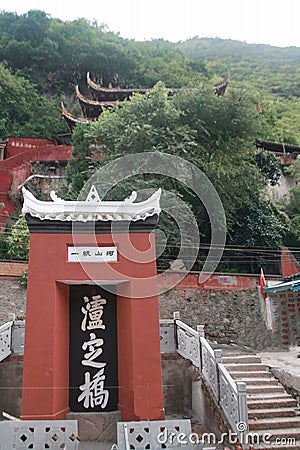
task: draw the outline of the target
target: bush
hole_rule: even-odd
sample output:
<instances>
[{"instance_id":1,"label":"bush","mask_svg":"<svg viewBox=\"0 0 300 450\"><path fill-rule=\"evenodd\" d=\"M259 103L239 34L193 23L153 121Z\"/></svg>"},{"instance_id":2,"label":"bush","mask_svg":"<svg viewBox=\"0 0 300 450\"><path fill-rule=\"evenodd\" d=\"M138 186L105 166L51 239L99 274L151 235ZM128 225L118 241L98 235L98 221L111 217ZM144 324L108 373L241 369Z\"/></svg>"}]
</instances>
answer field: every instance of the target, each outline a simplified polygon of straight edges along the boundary
<instances>
[{"instance_id":1,"label":"bush","mask_svg":"<svg viewBox=\"0 0 300 450\"><path fill-rule=\"evenodd\" d=\"M29 246L29 239L30 235L28 227L24 216L20 215L19 219L15 223L10 234L7 239L8 245L8 253L11 259L20 260L28 260Z\"/></svg>"}]
</instances>

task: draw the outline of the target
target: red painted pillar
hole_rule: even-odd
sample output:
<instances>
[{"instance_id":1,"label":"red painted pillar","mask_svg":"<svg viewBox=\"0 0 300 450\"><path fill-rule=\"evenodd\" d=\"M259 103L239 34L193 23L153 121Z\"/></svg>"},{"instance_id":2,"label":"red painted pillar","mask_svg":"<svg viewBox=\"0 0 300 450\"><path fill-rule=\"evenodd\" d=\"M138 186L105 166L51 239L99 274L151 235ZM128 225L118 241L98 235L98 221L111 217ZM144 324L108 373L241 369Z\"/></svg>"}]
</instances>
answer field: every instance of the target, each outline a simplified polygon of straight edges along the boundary
<instances>
[{"instance_id":1,"label":"red painted pillar","mask_svg":"<svg viewBox=\"0 0 300 450\"><path fill-rule=\"evenodd\" d=\"M52 420L63 419L69 411L68 405L69 387L69 304L68 297L69 289L67 285L57 283L52 275L53 271L52 263L55 267L55 258L51 258L51 253L55 254L55 248L52 244L52 238L48 239L47 234L31 234L31 244L29 262L26 314L26 323L22 402L22 420Z\"/></svg>"},{"instance_id":2,"label":"red painted pillar","mask_svg":"<svg viewBox=\"0 0 300 450\"><path fill-rule=\"evenodd\" d=\"M131 233L129 240L127 235L122 236L122 244L120 250L124 257L124 269L129 276L129 283L119 284L117 292L118 350L119 396L119 407L123 420L158 420L164 418L161 363L160 342L159 315L157 289L157 276L154 233ZM126 261L126 255L130 255L130 261Z\"/></svg>"},{"instance_id":3,"label":"red painted pillar","mask_svg":"<svg viewBox=\"0 0 300 450\"><path fill-rule=\"evenodd\" d=\"M119 294L117 307L118 315L118 362L119 384L119 409L121 412L123 420L158 420L164 418L162 384L162 377L160 351L160 340L159 327L157 326L158 312L157 297L141 299L134 299L123 297Z\"/></svg>"}]
</instances>

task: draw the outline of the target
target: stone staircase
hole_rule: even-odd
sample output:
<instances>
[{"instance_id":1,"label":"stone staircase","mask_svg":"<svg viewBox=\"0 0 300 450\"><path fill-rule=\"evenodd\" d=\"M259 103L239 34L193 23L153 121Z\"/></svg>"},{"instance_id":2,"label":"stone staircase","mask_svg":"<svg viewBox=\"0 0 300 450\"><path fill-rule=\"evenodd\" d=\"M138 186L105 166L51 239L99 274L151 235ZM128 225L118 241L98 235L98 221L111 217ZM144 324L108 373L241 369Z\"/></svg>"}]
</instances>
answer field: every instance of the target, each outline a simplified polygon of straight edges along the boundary
<instances>
[{"instance_id":1,"label":"stone staircase","mask_svg":"<svg viewBox=\"0 0 300 450\"><path fill-rule=\"evenodd\" d=\"M266 366L261 363L260 357L249 354L231 354L227 353L221 360L233 378L237 381L242 381L246 383L247 389L248 416L249 418L249 433L259 435L259 444L255 443L254 448L258 450L266 449L271 450L300 450L300 413L298 407L297 401L287 393L282 385L271 374Z\"/></svg>"}]
</instances>

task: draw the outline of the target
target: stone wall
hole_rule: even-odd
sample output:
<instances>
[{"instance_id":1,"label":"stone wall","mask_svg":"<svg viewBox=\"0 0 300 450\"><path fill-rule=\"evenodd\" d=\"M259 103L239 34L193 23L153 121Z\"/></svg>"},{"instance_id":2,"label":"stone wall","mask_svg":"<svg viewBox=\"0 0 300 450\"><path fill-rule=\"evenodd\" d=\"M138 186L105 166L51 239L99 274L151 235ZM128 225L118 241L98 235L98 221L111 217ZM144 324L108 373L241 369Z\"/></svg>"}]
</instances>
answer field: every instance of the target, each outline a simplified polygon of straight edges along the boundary
<instances>
[{"instance_id":1,"label":"stone wall","mask_svg":"<svg viewBox=\"0 0 300 450\"><path fill-rule=\"evenodd\" d=\"M263 349L280 348L281 344L278 334L267 330L261 313L257 290L231 291L222 291L187 289L173 289L159 296L160 307L160 315L161 319L172 318L174 311L179 311L181 320L194 328L200 324L204 324L206 336L209 340L214 341L220 344L235 344L241 346L246 346L256 350Z\"/></svg>"},{"instance_id":2,"label":"stone wall","mask_svg":"<svg viewBox=\"0 0 300 450\"><path fill-rule=\"evenodd\" d=\"M166 414L176 414L190 416L192 409L192 382L198 379L199 375L197 371L189 361L183 358L178 353L172 353L168 354L162 354L162 374L163 384L164 406Z\"/></svg>"},{"instance_id":3,"label":"stone wall","mask_svg":"<svg viewBox=\"0 0 300 450\"><path fill-rule=\"evenodd\" d=\"M0 363L0 420L5 420L5 417L1 414L5 412L15 417L20 417L21 413L22 382L23 368L23 358L16 356L10 356Z\"/></svg>"},{"instance_id":4,"label":"stone wall","mask_svg":"<svg viewBox=\"0 0 300 450\"><path fill-rule=\"evenodd\" d=\"M211 341L228 344L232 343L243 346L247 346L256 350L276 348L282 348L280 343L282 333L279 328L274 334L267 330L261 314L257 290L253 289L234 291L188 288L182 289L173 289L159 296L160 310L160 317L169 319L173 317L173 311L180 311L182 320L194 328L199 324L204 324L206 335ZM18 318L23 319L25 315L25 307L26 291L21 288L17 280L0 280L0 325L8 321L8 313L15 313ZM281 323L278 319L278 328ZM278 311L280 318L280 307Z\"/></svg>"},{"instance_id":5,"label":"stone wall","mask_svg":"<svg viewBox=\"0 0 300 450\"><path fill-rule=\"evenodd\" d=\"M25 319L26 290L21 287L17 278L13 280L8 280L0 279L0 326L8 321L8 314L12 313L16 314L16 319Z\"/></svg>"}]
</instances>

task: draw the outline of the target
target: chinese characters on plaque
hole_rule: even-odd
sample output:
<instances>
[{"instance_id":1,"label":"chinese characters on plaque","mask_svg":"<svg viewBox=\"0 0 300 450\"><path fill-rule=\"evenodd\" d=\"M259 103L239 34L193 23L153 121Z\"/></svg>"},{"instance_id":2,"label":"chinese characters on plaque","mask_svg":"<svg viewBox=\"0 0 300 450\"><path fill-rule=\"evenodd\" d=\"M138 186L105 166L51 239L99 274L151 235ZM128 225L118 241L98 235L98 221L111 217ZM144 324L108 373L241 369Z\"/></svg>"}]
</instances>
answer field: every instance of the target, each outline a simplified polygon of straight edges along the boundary
<instances>
[{"instance_id":1,"label":"chinese characters on plaque","mask_svg":"<svg viewBox=\"0 0 300 450\"><path fill-rule=\"evenodd\" d=\"M82 365L90 369L84 373L84 384L80 385L79 388L82 392L78 398L78 402L83 402L84 408L93 408L96 406L100 406L103 410L106 406L109 399L109 391L105 387L105 369L106 363L100 357L103 351L104 339L97 337L97 330L106 328L102 318L106 301L99 295L95 295L90 298L86 296L84 298L85 306L81 307L81 311L83 316L81 324L81 330L86 333L86 339L82 345L82 348L85 352L81 361ZM96 373L91 373L91 368L96 369ZM92 332L88 332L91 330L95 330Z\"/></svg>"},{"instance_id":2,"label":"chinese characters on plaque","mask_svg":"<svg viewBox=\"0 0 300 450\"><path fill-rule=\"evenodd\" d=\"M117 247L115 246L104 247L90 246L82 246L74 247L68 246L68 262L117 262Z\"/></svg>"},{"instance_id":3,"label":"chinese characters on plaque","mask_svg":"<svg viewBox=\"0 0 300 450\"><path fill-rule=\"evenodd\" d=\"M117 334L117 300L114 286L109 286L109 291L97 285L70 285L70 312L69 379L70 383L69 398L70 410L76 412L105 412L118 410L118 357Z\"/></svg>"}]
</instances>

